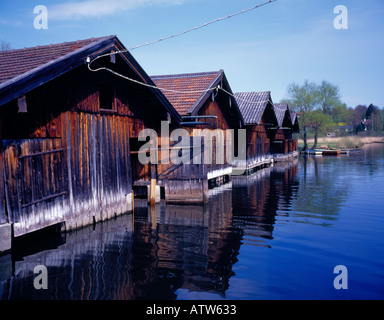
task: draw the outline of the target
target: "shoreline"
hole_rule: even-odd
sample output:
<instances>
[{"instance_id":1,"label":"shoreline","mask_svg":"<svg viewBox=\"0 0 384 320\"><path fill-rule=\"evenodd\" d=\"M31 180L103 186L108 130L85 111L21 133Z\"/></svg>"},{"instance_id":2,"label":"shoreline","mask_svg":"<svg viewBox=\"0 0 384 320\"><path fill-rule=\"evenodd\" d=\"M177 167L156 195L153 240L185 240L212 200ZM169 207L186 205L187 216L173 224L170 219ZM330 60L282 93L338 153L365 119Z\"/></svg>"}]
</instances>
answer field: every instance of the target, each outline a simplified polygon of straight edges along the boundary
<instances>
[{"instance_id":1,"label":"shoreline","mask_svg":"<svg viewBox=\"0 0 384 320\"><path fill-rule=\"evenodd\" d=\"M362 148L364 145L376 143L384 143L384 137L368 137L350 136L345 137L324 137L318 138L317 148L320 148L322 146L326 146L333 149L353 149ZM315 139L313 138L307 140L307 142L309 149L312 149L313 144ZM303 146L304 144L303 139L298 139L298 145Z\"/></svg>"}]
</instances>

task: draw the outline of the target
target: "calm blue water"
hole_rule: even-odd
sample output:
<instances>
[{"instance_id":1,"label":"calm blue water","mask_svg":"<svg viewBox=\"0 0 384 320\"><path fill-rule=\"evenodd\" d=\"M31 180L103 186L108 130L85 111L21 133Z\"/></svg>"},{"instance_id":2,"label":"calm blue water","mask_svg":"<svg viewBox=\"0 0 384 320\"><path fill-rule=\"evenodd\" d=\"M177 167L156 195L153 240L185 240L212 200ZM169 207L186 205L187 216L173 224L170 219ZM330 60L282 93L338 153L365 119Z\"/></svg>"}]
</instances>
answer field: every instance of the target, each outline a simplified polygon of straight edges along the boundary
<instances>
[{"instance_id":1,"label":"calm blue water","mask_svg":"<svg viewBox=\"0 0 384 320\"><path fill-rule=\"evenodd\" d=\"M384 144L377 144L364 148L360 154L337 157L309 157L287 164L261 170L251 176L234 178L231 183L212 190L209 204L204 207L166 206L162 204L151 211L137 201L134 213L62 236L24 244L17 253L0 257L0 298L6 299L252 299L384 299ZM48 267L48 290L34 290L33 285L33 268L40 263ZM336 290L332 284L337 275L332 272L336 265L345 265L348 271L348 290Z\"/></svg>"}]
</instances>

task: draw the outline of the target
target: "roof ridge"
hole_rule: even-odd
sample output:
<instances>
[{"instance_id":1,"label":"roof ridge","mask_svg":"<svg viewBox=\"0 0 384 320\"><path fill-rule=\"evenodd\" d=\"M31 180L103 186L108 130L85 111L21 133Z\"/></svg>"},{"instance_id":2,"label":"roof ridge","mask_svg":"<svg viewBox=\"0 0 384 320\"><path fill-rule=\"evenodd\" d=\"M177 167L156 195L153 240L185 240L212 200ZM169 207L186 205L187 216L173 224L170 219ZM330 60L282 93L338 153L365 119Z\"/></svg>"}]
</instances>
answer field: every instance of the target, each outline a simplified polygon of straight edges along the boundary
<instances>
[{"instance_id":1,"label":"roof ridge","mask_svg":"<svg viewBox=\"0 0 384 320\"><path fill-rule=\"evenodd\" d=\"M189 73L171 74L156 75L152 75L149 77L158 79L163 78L186 78L197 77L201 77L209 75L215 75L220 73L222 71L220 70L216 71L199 72Z\"/></svg>"},{"instance_id":2,"label":"roof ridge","mask_svg":"<svg viewBox=\"0 0 384 320\"><path fill-rule=\"evenodd\" d=\"M248 91L246 92L237 92L233 93L236 95L237 94L255 94L266 93L271 94L271 91Z\"/></svg>"},{"instance_id":3,"label":"roof ridge","mask_svg":"<svg viewBox=\"0 0 384 320\"><path fill-rule=\"evenodd\" d=\"M58 43L52 43L44 45L38 45L30 47L26 47L17 49L13 49L4 51L0 51L0 54L23 52L24 51L30 51L38 49L47 48L57 47L61 47L65 45L78 44L81 42L85 42L89 41L90 43L100 41L100 40L109 38L116 37L115 35L109 35L111 36L95 37L84 39L82 39L71 41L66 42L66 41Z\"/></svg>"}]
</instances>

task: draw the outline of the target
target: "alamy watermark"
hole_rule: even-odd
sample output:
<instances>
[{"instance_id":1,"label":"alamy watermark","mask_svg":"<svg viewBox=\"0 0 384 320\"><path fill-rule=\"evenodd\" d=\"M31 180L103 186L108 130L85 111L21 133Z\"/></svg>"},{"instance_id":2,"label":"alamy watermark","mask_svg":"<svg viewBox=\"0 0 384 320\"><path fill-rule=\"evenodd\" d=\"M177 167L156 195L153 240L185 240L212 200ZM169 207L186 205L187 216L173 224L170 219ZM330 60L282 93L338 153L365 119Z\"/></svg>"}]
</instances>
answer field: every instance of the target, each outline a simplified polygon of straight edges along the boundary
<instances>
[{"instance_id":1,"label":"alamy watermark","mask_svg":"<svg viewBox=\"0 0 384 320\"><path fill-rule=\"evenodd\" d=\"M232 166L235 162L246 161L246 129L240 129L236 130L232 129L221 130L223 129L203 129L191 137L189 132L185 129L179 128L174 130L170 133L168 121L161 121L161 134L159 139L157 132L152 129L144 129L139 133L138 140L146 143L142 145L138 153L139 162L144 165L149 164L172 164L176 165L181 164L192 164L197 165L202 164L211 165L209 164L222 165L227 164ZM159 141L161 142L159 149Z\"/></svg>"},{"instance_id":2,"label":"alamy watermark","mask_svg":"<svg viewBox=\"0 0 384 320\"><path fill-rule=\"evenodd\" d=\"M33 24L35 29L39 30L40 29L48 29L48 10L46 6L42 5L38 5L34 7L33 13L38 15L34 18L34 20Z\"/></svg>"},{"instance_id":3,"label":"alamy watermark","mask_svg":"<svg viewBox=\"0 0 384 320\"><path fill-rule=\"evenodd\" d=\"M38 5L34 7L33 13L37 15L34 19L33 25L35 29L39 30L40 29L48 29L48 8L44 5ZM338 5L334 7L333 13L338 15L334 19L333 24L335 29L338 30L344 29L348 29L348 8L344 5Z\"/></svg>"},{"instance_id":4,"label":"alamy watermark","mask_svg":"<svg viewBox=\"0 0 384 320\"><path fill-rule=\"evenodd\" d=\"M48 289L48 271L45 265L37 265L34 269L34 274L38 274L34 277L33 285L36 290L44 289Z\"/></svg>"},{"instance_id":5,"label":"alamy watermark","mask_svg":"<svg viewBox=\"0 0 384 320\"><path fill-rule=\"evenodd\" d=\"M334 14L338 14L337 15L334 19L333 25L336 30L347 29L348 29L348 10L346 6L342 5L337 5L334 9Z\"/></svg>"},{"instance_id":6,"label":"alamy watermark","mask_svg":"<svg viewBox=\"0 0 384 320\"><path fill-rule=\"evenodd\" d=\"M344 289L348 289L348 270L346 266L342 265L338 265L334 267L333 273L338 275L334 278L333 285L336 290Z\"/></svg>"}]
</instances>

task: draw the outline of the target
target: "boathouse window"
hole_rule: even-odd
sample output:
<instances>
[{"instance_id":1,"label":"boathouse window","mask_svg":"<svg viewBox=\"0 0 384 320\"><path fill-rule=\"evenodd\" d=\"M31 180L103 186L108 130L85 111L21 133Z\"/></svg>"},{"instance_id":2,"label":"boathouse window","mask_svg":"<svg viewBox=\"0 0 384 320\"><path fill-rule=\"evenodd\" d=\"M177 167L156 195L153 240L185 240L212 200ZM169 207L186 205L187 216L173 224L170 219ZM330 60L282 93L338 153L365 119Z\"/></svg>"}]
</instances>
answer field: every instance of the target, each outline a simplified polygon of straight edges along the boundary
<instances>
[{"instance_id":1,"label":"boathouse window","mask_svg":"<svg viewBox=\"0 0 384 320\"><path fill-rule=\"evenodd\" d=\"M100 110L106 110L113 111L114 109L114 97L114 88L109 85L103 84L99 86L99 104Z\"/></svg>"}]
</instances>

